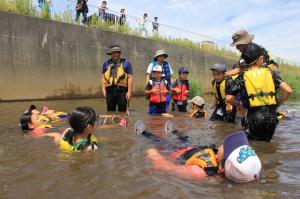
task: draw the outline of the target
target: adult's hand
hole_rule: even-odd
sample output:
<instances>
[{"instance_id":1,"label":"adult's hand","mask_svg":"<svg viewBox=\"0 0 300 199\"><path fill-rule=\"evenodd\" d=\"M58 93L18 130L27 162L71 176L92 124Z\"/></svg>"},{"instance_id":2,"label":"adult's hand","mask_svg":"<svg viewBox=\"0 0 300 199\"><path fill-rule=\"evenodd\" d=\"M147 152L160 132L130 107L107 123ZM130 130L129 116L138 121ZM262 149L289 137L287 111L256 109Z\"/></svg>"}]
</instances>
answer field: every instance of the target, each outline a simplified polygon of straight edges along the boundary
<instances>
[{"instance_id":1,"label":"adult's hand","mask_svg":"<svg viewBox=\"0 0 300 199\"><path fill-rule=\"evenodd\" d=\"M132 97L131 92L127 92L126 95L127 102L128 101L130 101L131 97Z\"/></svg>"},{"instance_id":2,"label":"adult's hand","mask_svg":"<svg viewBox=\"0 0 300 199\"><path fill-rule=\"evenodd\" d=\"M237 116L240 118L244 118L245 117L247 113L247 109L242 106L243 105L239 105L238 107L237 105Z\"/></svg>"}]
</instances>

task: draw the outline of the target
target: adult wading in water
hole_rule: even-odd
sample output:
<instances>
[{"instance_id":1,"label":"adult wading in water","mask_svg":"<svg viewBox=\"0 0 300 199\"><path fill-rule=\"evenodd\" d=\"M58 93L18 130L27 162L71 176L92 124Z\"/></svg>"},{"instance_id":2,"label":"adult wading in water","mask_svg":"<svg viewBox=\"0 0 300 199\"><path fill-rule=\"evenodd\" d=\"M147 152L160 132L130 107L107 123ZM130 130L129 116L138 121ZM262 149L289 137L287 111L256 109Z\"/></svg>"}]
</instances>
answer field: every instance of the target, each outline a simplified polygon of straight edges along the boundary
<instances>
[{"instance_id":1,"label":"adult wading in water","mask_svg":"<svg viewBox=\"0 0 300 199\"><path fill-rule=\"evenodd\" d=\"M132 85L133 81L132 72L132 66L126 58L121 58L121 49L119 45L114 45L109 47L107 54L111 56L111 59L107 60L103 65L101 82L102 80L102 92L106 100L107 107L107 111L116 111L116 107L118 106L118 112L126 112L128 102L130 101L132 92Z\"/></svg>"},{"instance_id":2,"label":"adult wading in water","mask_svg":"<svg viewBox=\"0 0 300 199\"><path fill-rule=\"evenodd\" d=\"M242 56L246 63L249 67L236 78L227 94L226 99L227 102L241 110L240 112L245 114L244 130L245 128L249 139L264 141L271 141L278 122L276 110L278 107L286 101L292 92L292 90L289 85L282 80L279 74L267 67L263 67L264 60L263 59L263 50L256 44L250 43L244 49ZM276 90L280 88L281 92L281 96L277 99L276 94L277 94ZM239 94L240 98L240 101L235 100Z\"/></svg>"}]
</instances>

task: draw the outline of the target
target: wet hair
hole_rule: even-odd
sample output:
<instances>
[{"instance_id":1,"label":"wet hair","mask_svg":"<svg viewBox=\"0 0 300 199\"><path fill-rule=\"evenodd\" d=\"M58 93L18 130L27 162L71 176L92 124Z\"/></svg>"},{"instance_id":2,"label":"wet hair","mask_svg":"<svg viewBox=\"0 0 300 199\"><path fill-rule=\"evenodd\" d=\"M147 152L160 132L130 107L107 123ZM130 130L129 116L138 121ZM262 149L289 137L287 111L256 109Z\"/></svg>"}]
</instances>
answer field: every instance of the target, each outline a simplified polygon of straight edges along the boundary
<instances>
[{"instance_id":1,"label":"wet hair","mask_svg":"<svg viewBox=\"0 0 300 199\"><path fill-rule=\"evenodd\" d=\"M144 17L148 17L148 14L146 13L144 13Z\"/></svg>"},{"instance_id":2,"label":"wet hair","mask_svg":"<svg viewBox=\"0 0 300 199\"><path fill-rule=\"evenodd\" d=\"M107 1L102 1L103 4L107 4Z\"/></svg>"},{"instance_id":3,"label":"wet hair","mask_svg":"<svg viewBox=\"0 0 300 199\"><path fill-rule=\"evenodd\" d=\"M72 112L69 117L69 123L74 132L74 134L82 134L87 126L90 125L94 126L96 121L96 114L94 110L92 108L88 107L79 107L72 111Z\"/></svg>"},{"instance_id":4,"label":"wet hair","mask_svg":"<svg viewBox=\"0 0 300 199\"><path fill-rule=\"evenodd\" d=\"M28 125L28 124L32 122L31 118L32 114L32 110L36 109L36 106L35 105L31 105L23 114L20 119L20 129L24 132L31 130Z\"/></svg>"}]
</instances>

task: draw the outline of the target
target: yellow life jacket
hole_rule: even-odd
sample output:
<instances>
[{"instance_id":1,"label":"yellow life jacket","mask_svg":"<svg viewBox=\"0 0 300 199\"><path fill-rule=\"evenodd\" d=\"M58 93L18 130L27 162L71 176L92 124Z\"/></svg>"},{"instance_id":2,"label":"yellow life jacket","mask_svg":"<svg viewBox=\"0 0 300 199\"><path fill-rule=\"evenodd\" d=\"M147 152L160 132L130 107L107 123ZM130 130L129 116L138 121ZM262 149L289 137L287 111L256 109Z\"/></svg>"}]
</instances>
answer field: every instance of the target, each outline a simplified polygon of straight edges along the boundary
<instances>
[{"instance_id":1,"label":"yellow life jacket","mask_svg":"<svg viewBox=\"0 0 300 199\"><path fill-rule=\"evenodd\" d=\"M59 119L63 119L68 117L68 114L64 112L55 112L52 114L58 118L58 119L53 120L44 115L39 115L38 118L46 123L55 122L55 121L59 121Z\"/></svg>"},{"instance_id":2,"label":"yellow life jacket","mask_svg":"<svg viewBox=\"0 0 300 199\"><path fill-rule=\"evenodd\" d=\"M43 115L39 115L38 117L40 121L41 120L47 123L51 121L49 118Z\"/></svg>"},{"instance_id":3,"label":"yellow life jacket","mask_svg":"<svg viewBox=\"0 0 300 199\"><path fill-rule=\"evenodd\" d=\"M243 76L250 106L251 107L257 107L269 105L276 105L275 91L275 87L271 71L269 68L255 67L244 72L244 76Z\"/></svg>"},{"instance_id":4,"label":"yellow life jacket","mask_svg":"<svg viewBox=\"0 0 300 199\"><path fill-rule=\"evenodd\" d=\"M220 101L224 101L226 96L226 84L228 80L226 77L220 84L219 90L217 87L217 83L215 80L213 86L213 90L219 102ZM238 76L239 75L235 75L227 78L232 78L232 80L235 80Z\"/></svg>"},{"instance_id":5,"label":"yellow life jacket","mask_svg":"<svg viewBox=\"0 0 300 199\"><path fill-rule=\"evenodd\" d=\"M59 118L64 119L62 118L67 118L68 116L68 114L64 112L54 112L55 113L53 114Z\"/></svg>"},{"instance_id":6,"label":"yellow life jacket","mask_svg":"<svg viewBox=\"0 0 300 199\"><path fill-rule=\"evenodd\" d=\"M103 74L107 84L105 85L107 86L117 85L116 86L128 87L128 76L125 72L123 68L123 64L124 60L121 60L121 63L117 65L110 64L108 67L108 68L104 74Z\"/></svg>"},{"instance_id":7,"label":"yellow life jacket","mask_svg":"<svg viewBox=\"0 0 300 199\"><path fill-rule=\"evenodd\" d=\"M196 153L189 158L190 159L186 160L186 163L184 164L189 165L195 165L199 166L204 169L208 167L218 167L217 162L214 151L212 149L208 148L206 149L205 149Z\"/></svg>"},{"instance_id":8,"label":"yellow life jacket","mask_svg":"<svg viewBox=\"0 0 300 199\"><path fill-rule=\"evenodd\" d=\"M61 150L70 151L77 151L77 152L85 150L87 147L91 147L91 150L96 150L98 148L97 145L97 138L92 134L91 133L90 137L86 138L86 140L87 142L89 138L89 145L86 145L86 148L79 148L81 147L77 145L81 143L74 144L72 143L73 137L71 134L71 129L67 129L67 131L62 139L61 138L60 144L60 148Z\"/></svg>"},{"instance_id":9,"label":"yellow life jacket","mask_svg":"<svg viewBox=\"0 0 300 199\"><path fill-rule=\"evenodd\" d=\"M218 100L219 101L223 101L225 99L226 95L225 89L226 83L225 79L218 85L220 85L218 90L217 86L217 82L215 80L213 86L213 90L215 95Z\"/></svg>"},{"instance_id":10,"label":"yellow life jacket","mask_svg":"<svg viewBox=\"0 0 300 199\"><path fill-rule=\"evenodd\" d=\"M49 128L53 128L54 127L50 124L44 124L36 128L37 129Z\"/></svg>"}]
</instances>

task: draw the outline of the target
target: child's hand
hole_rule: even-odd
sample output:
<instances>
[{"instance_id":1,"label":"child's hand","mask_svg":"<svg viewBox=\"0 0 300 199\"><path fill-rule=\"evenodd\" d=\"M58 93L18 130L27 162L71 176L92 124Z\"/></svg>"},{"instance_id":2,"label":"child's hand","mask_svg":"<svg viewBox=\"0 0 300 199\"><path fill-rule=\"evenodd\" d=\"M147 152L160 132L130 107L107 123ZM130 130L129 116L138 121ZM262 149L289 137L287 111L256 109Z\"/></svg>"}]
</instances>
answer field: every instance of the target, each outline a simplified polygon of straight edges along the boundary
<instances>
[{"instance_id":1,"label":"child's hand","mask_svg":"<svg viewBox=\"0 0 300 199\"><path fill-rule=\"evenodd\" d=\"M159 88L153 88L152 90L151 88L151 93L155 93L154 94L159 92Z\"/></svg>"},{"instance_id":2,"label":"child's hand","mask_svg":"<svg viewBox=\"0 0 300 199\"><path fill-rule=\"evenodd\" d=\"M233 107L231 104L227 103L226 106L226 111L232 111Z\"/></svg>"},{"instance_id":3,"label":"child's hand","mask_svg":"<svg viewBox=\"0 0 300 199\"><path fill-rule=\"evenodd\" d=\"M181 93L181 90L178 88L174 88L173 90L177 93L179 93L177 94Z\"/></svg>"},{"instance_id":4,"label":"child's hand","mask_svg":"<svg viewBox=\"0 0 300 199\"><path fill-rule=\"evenodd\" d=\"M163 89L165 90L162 90L162 94L167 94L169 91L167 89Z\"/></svg>"},{"instance_id":5,"label":"child's hand","mask_svg":"<svg viewBox=\"0 0 300 199\"><path fill-rule=\"evenodd\" d=\"M47 116L49 116L53 114L54 112L54 110L47 110L44 114Z\"/></svg>"}]
</instances>

